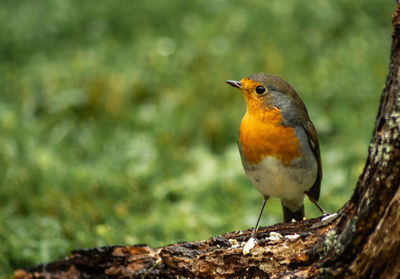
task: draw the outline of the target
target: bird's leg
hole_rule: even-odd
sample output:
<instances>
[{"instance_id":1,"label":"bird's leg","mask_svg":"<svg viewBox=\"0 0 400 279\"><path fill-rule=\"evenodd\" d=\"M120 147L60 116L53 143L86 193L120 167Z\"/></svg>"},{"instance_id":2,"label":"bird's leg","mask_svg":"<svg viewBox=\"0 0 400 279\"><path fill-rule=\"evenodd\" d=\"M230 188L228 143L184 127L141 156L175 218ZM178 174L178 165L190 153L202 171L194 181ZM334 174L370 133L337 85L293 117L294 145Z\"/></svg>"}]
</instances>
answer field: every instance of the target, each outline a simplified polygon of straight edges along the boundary
<instances>
[{"instance_id":1,"label":"bird's leg","mask_svg":"<svg viewBox=\"0 0 400 279\"><path fill-rule=\"evenodd\" d=\"M317 207L321 212L323 215L327 215L328 214L319 204L312 196L306 193L310 201L317 206Z\"/></svg>"},{"instance_id":2,"label":"bird's leg","mask_svg":"<svg viewBox=\"0 0 400 279\"><path fill-rule=\"evenodd\" d=\"M251 233L251 238L255 238L257 232L259 227L259 223L264 209L266 203L269 198L269 196L264 196L264 199L259 214L256 225L253 230L252 235Z\"/></svg>"},{"instance_id":3,"label":"bird's leg","mask_svg":"<svg viewBox=\"0 0 400 279\"><path fill-rule=\"evenodd\" d=\"M243 249L243 255L245 255L249 254L251 249L253 249L256 243L257 242L255 238L259 227L259 223L265 206L266 202L269 198L269 196L264 196L264 198L259 215L257 221L256 225L253 230L251 236L244 246Z\"/></svg>"}]
</instances>

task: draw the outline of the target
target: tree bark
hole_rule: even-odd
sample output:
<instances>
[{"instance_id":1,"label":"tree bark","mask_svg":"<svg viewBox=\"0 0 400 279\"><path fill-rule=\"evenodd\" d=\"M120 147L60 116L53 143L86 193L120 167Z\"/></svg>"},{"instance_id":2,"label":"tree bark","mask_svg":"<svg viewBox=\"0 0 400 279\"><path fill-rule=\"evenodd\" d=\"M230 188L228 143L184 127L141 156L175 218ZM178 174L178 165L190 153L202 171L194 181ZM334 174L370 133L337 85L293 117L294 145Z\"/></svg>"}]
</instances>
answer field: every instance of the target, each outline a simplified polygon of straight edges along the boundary
<instances>
[{"instance_id":1,"label":"tree bark","mask_svg":"<svg viewBox=\"0 0 400 279\"><path fill-rule=\"evenodd\" d=\"M284 223L259 229L258 242L249 254L244 255L242 246L250 238L251 230L232 232L203 241L179 243L154 249L145 245L105 247L73 251L69 258L51 263L15 271L13 278L17 279L26 278L179 278L183 277L198 278L334 278L400 278L400 95L399 91L400 71L400 1L398 0L393 17L393 38L388 76L383 90L378 113L366 163L354 193L349 202L334 215L293 223Z\"/></svg>"}]
</instances>

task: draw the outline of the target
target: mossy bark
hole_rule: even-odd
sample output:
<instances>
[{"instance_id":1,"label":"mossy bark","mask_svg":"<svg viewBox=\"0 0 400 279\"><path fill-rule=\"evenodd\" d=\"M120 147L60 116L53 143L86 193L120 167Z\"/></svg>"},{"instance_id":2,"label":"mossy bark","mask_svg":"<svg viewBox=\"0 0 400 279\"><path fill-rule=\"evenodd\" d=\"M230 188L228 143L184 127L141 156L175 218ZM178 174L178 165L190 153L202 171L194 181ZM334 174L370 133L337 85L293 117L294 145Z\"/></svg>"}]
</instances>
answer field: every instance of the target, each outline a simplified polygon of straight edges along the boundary
<instances>
[{"instance_id":1,"label":"mossy bark","mask_svg":"<svg viewBox=\"0 0 400 279\"><path fill-rule=\"evenodd\" d=\"M259 241L249 254L243 256L242 245L250 236L250 230L229 233L204 241L180 243L154 249L144 245L120 247L116 246L73 251L69 258L51 263L16 271L13 278L179 278L266 278L336 278L400 278L400 96L399 91L400 71L400 2L397 3L393 18L393 39L389 70L382 96L366 164L360 177L355 191L349 202L334 215L300 222L279 224L260 229L258 235Z\"/></svg>"}]
</instances>

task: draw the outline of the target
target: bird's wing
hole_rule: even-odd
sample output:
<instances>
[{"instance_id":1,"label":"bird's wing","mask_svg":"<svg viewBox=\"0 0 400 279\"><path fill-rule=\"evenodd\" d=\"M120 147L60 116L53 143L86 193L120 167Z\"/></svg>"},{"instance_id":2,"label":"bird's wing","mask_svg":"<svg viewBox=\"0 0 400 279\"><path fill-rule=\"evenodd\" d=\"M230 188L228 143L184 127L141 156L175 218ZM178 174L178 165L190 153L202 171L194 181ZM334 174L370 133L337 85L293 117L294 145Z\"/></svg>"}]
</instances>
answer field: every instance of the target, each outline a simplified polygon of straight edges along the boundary
<instances>
[{"instance_id":1,"label":"bird's wing","mask_svg":"<svg viewBox=\"0 0 400 279\"><path fill-rule=\"evenodd\" d=\"M307 195L311 195L316 201L318 201L320 193L320 189L322 177L322 166L321 161L319 144L316 130L310 119L303 124L303 127L308 137L311 148L313 153L314 153L317 163L318 168L317 177L312 187L306 193Z\"/></svg>"}]
</instances>

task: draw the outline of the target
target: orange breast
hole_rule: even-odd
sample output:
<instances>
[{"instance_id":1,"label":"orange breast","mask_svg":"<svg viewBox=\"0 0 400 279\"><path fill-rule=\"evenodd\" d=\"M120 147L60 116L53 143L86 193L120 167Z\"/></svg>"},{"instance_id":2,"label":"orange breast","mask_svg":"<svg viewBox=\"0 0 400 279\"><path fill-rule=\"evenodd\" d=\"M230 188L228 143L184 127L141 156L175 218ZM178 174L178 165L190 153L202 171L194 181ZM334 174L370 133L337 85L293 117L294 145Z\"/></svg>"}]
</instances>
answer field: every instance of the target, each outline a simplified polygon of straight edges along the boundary
<instances>
[{"instance_id":1,"label":"orange breast","mask_svg":"<svg viewBox=\"0 0 400 279\"><path fill-rule=\"evenodd\" d=\"M246 113L241 122L239 134L239 142L242 152L248 163L253 164L259 163L265 156L272 156L277 159L282 161L283 165L288 165L294 158L301 156L299 149L299 143L297 137L295 137L294 129L290 127L285 127L281 126L282 117L278 108L272 108L267 110L260 110L256 113Z\"/></svg>"}]
</instances>

